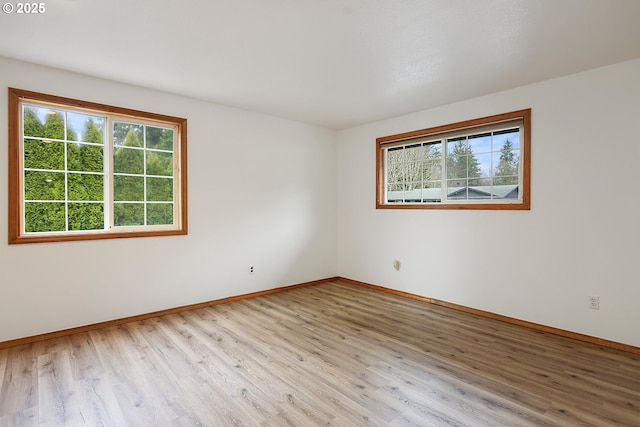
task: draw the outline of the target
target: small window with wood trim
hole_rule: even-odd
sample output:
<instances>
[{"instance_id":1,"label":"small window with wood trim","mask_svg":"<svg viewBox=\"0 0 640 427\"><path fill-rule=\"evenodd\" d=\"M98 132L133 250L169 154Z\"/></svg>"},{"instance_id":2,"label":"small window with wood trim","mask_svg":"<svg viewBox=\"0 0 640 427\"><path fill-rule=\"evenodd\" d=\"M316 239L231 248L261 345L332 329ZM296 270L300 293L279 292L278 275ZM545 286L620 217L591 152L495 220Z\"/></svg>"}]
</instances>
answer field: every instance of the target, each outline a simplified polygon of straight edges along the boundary
<instances>
[{"instance_id":1,"label":"small window with wood trim","mask_svg":"<svg viewBox=\"0 0 640 427\"><path fill-rule=\"evenodd\" d=\"M377 195L376 208L459 209L501 209L530 210L530 132L531 110L527 109L468 121L378 138L376 142L377 152L377 174L376 179Z\"/></svg>"},{"instance_id":2,"label":"small window with wood trim","mask_svg":"<svg viewBox=\"0 0 640 427\"><path fill-rule=\"evenodd\" d=\"M110 106L9 88L9 243L20 243L186 234L187 230L186 199L186 119Z\"/></svg>"}]
</instances>

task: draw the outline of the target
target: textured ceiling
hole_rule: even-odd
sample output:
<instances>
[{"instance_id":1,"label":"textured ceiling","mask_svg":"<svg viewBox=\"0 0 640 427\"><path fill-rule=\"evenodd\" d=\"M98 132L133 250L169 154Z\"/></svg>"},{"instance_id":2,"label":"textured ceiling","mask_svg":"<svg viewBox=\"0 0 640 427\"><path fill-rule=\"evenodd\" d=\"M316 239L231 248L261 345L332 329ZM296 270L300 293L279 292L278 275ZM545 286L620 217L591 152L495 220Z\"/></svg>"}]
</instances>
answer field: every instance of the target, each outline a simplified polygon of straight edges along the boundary
<instances>
[{"instance_id":1,"label":"textured ceiling","mask_svg":"<svg viewBox=\"0 0 640 427\"><path fill-rule=\"evenodd\" d=\"M466 99L584 70L640 57L640 0L190 0L47 0L45 13L37 15L0 14L0 55L155 89L339 129Z\"/></svg>"}]
</instances>

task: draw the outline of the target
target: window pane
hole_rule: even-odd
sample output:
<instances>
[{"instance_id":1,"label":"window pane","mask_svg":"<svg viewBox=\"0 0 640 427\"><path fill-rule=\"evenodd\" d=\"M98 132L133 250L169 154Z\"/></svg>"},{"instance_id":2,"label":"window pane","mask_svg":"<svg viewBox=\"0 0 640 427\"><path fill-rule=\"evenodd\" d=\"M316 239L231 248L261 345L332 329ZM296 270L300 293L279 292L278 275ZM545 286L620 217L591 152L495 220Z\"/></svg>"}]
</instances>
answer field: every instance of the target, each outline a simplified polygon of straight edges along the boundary
<instances>
[{"instance_id":1,"label":"window pane","mask_svg":"<svg viewBox=\"0 0 640 427\"><path fill-rule=\"evenodd\" d=\"M490 185L486 186L481 185L473 186L470 185L468 189L468 198L471 200L488 199L492 199L492 188Z\"/></svg>"},{"instance_id":2,"label":"window pane","mask_svg":"<svg viewBox=\"0 0 640 427\"><path fill-rule=\"evenodd\" d=\"M421 144L412 144L414 145L405 146L404 151L404 162L413 162L421 160L423 157L423 148Z\"/></svg>"},{"instance_id":3,"label":"window pane","mask_svg":"<svg viewBox=\"0 0 640 427\"><path fill-rule=\"evenodd\" d=\"M144 201L144 177L126 176L114 176L114 201Z\"/></svg>"},{"instance_id":4,"label":"window pane","mask_svg":"<svg viewBox=\"0 0 640 427\"><path fill-rule=\"evenodd\" d=\"M408 181L405 186L405 190L408 191L416 190L421 190L422 186L422 181ZM416 197L419 197L419 191L416 193Z\"/></svg>"},{"instance_id":5,"label":"window pane","mask_svg":"<svg viewBox=\"0 0 640 427\"><path fill-rule=\"evenodd\" d=\"M519 195L519 185L501 185L499 186L494 186L494 191L496 194L495 198L504 199L518 199Z\"/></svg>"},{"instance_id":6,"label":"window pane","mask_svg":"<svg viewBox=\"0 0 640 427\"><path fill-rule=\"evenodd\" d=\"M420 188L412 187L414 188L405 189L403 196L405 202L412 203L416 203L421 201L422 197L422 189Z\"/></svg>"},{"instance_id":7,"label":"window pane","mask_svg":"<svg viewBox=\"0 0 640 427\"><path fill-rule=\"evenodd\" d=\"M71 130L66 135L65 130L65 115L64 111L48 110L45 116L44 123L44 137L47 138L63 140L75 140L77 139L75 135Z\"/></svg>"},{"instance_id":8,"label":"window pane","mask_svg":"<svg viewBox=\"0 0 640 427\"><path fill-rule=\"evenodd\" d=\"M386 165L387 175L387 183L402 183L404 180L404 165L402 161L404 157L402 152L404 151L402 147L398 148L393 148L386 151L387 155Z\"/></svg>"},{"instance_id":9,"label":"window pane","mask_svg":"<svg viewBox=\"0 0 640 427\"><path fill-rule=\"evenodd\" d=\"M103 147L101 146L73 143L68 143L67 146L68 170L91 172L103 172L104 160Z\"/></svg>"},{"instance_id":10,"label":"window pane","mask_svg":"<svg viewBox=\"0 0 640 427\"><path fill-rule=\"evenodd\" d=\"M147 168L146 172L148 175L152 175L173 176L173 154L161 152L147 151Z\"/></svg>"},{"instance_id":11,"label":"window pane","mask_svg":"<svg viewBox=\"0 0 640 427\"><path fill-rule=\"evenodd\" d=\"M147 178L147 201L173 201L173 179L169 178Z\"/></svg>"},{"instance_id":12,"label":"window pane","mask_svg":"<svg viewBox=\"0 0 640 427\"><path fill-rule=\"evenodd\" d=\"M146 148L159 149L164 150L173 151L174 133L173 129L146 126Z\"/></svg>"},{"instance_id":13,"label":"window pane","mask_svg":"<svg viewBox=\"0 0 640 427\"><path fill-rule=\"evenodd\" d=\"M469 137L468 141L469 147L473 152L477 154L482 153L488 153L492 151L492 140L491 133L483 133L485 134L474 135Z\"/></svg>"},{"instance_id":14,"label":"window pane","mask_svg":"<svg viewBox=\"0 0 640 427\"><path fill-rule=\"evenodd\" d=\"M389 160L395 160L404 154L403 153L404 147L402 146L398 146L400 147L394 147L386 149Z\"/></svg>"},{"instance_id":15,"label":"window pane","mask_svg":"<svg viewBox=\"0 0 640 427\"><path fill-rule=\"evenodd\" d=\"M144 174L144 152L143 150L120 147L115 150L113 158L114 169L114 173L140 174Z\"/></svg>"},{"instance_id":16,"label":"window pane","mask_svg":"<svg viewBox=\"0 0 640 427\"><path fill-rule=\"evenodd\" d=\"M140 203L114 203L114 226L127 226L144 225L144 204Z\"/></svg>"},{"instance_id":17,"label":"window pane","mask_svg":"<svg viewBox=\"0 0 640 427\"><path fill-rule=\"evenodd\" d=\"M143 147L143 142L144 138L143 133L143 126L129 123L118 122L114 122L113 129L113 143L116 148L121 146L138 147Z\"/></svg>"},{"instance_id":18,"label":"window pane","mask_svg":"<svg viewBox=\"0 0 640 427\"><path fill-rule=\"evenodd\" d=\"M441 154L441 142L436 142L438 143L425 144L423 149L424 154L422 167L423 181L431 181L435 180L440 181L442 173ZM434 185L425 185L425 187L431 187Z\"/></svg>"},{"instance_id":19,"label":"window pane","mask_svg":"<svg viewBox=\"0 0 640 427\"><path fill-rule=\"evenodd\" d=\"M69 230L95 230L104 229L104 205L101 203L69 203L68 207L69 221Z\"/></svg>"},{"instance_id":20,"label":"window pane","mask_svg":"<svg viewBox=\"0 0 640 427\"><path fill-rule=\"evenodd\" d=\"M520 134L518 129L512 129L507 131L499 132L495 132L493 139L493 151L500 151L507 142L512 146L507 149L520 149Z\"/></svg>"},{"instance_id":21,"label":"window pane","mask_svg":"<svg viewBox=\"0 0 640 427\"><path fill-rule=\"evenodd\" d=\"M76 141L95 143L99 144L103 144L104 126L104 117L84 114L73 112L68 112L67 115L68 128L76 135Z\"/></svg>"},{"instance_id":22,"label":"window pane","mask_svg":"<svg viewBox=\"0 0 640 427\"><path fill-rule=\"evenodd\" d=\"M396 147L387 150L387 163L388 165L392 165L401 163L404 159L404 148L402 147Z\"/></svg>"},{"instance_id":23,"label":"window pane","mask_svg":"<svg viewBox=\"0 0 640 427\"><path fill-rule=\"evenodd\" d=\"M469 156L465 155L461 155L454 157L449 157L447 160L447 178L452 179L456 178L465 179L469 176Z\"/></svg>"},{"instance_id":24,"label":"window pane","mask_svg":"<svg viewBox=\"0 0 640 427\"><path fill-rule=\"evenodd\" d=\"M67 178L68 180L68 200L102 201L104 198L104 179L103 175L89 174L69 173Z\"/></svg>"},{"instance_id":25,"label":"window pane","mask_svg":"<svg viewBox=\"0 0 640 427\"><path fill-rule=\"evenodd\" d=\"M173 204L162 204L149 203L147 206L147 225L169 225L173 224Z\"/></svg>"},{"instance_id":26,"label":"window pane","mask_svg":"<svg viewBox=\"0 0 640 427\"><path fill-rule=\"evenodd\" d=\"M438 180L441 178L441 160L428 160L423 163L423 181Z\"/></svg>"},{"instance_id":27,"label":"window pane","mask_svg":"<svg viewBox=\"0 0 640 427\"><path fill-rule=\"evenodd\" d=\"M29 171L25 171L24 183L25 193L25 200L65 200L65 185L64 178L65 174L62 172L51 172Z\"/></svg>"},{"instance_id":28,"label":"window pane","mask_svg":"<svg viewBox=\"0 0 640 427\"><path fill-rule=\"evenodd\" d=\"M439 180L434 180L430 181L425 181L423 184L423 188L428 189L436 188L439 189L441 188L441 181Z\"/></svg>"},{"instance_id":29,"label":"window pane","mask_svg":"<svg viewBox=\"0 0 640 427\"><path fill-rule=\"evenodd\" d=\"M41 169L64 170L64 142L53 142L48 140L26 139L24 141L24 167L32 169Z\"/></svg>"},{"instance_id":30,"label":"window pane","mask_svg":"<svg viewBox=\"0 0 640 427\"><path fill-rule=\"evenodd\" d=\"M422 190L422 202L440 202L442 196L441 181L431 181L427 182Z\"/></svg>"},{"instance_id":31,"label":"window pane","mask_svg":"<svg viewBox=\"0 0 640 427\"><path fill-rule=\"evenodd\" d=\"M482 178L469 178L467 181L467 185L470 187L476 187L486 185L486 180L485 180Z\"/></svg>"},{"instance_id":32,"label":"window pane","mask_svg":"<svg viewBox=\"0 0 640 427\"><path fill-rule=\"evenodd\" d=\"M23 109L23 135L26 137L39 137L43 138L45 136L44 127L44 118L48 109L32 106L27 106L25 105Z\"/></svg>"},{"instance_id":33,"label":"window pane","mask_svg":"<svg viewBox=\"0 0 640 427\"><path fill-rule=\"evenodd\" d=\"M480 163L466 140L457 140L452 144L448 144L448 152L446 160L447 178L455 181L449 181L447 186L467 186L467 178L476 178L482 175Z\"/></svg>"},{"instance_id":34,"label":"window pane","mask_svg":"<svg viewBox=\"0 0 640 427\"><path fill-rule=\"evenodd\" d=\"M503 150L498 153L494 153L494 157L493 161L495 165L494 172L494 184L499 185L505 185L518 184L519 168L519 150L505 150L503 145Z\"/></svg>"},{"instance_id":35,"label":"window pane","mask_svg":"<svg viewBox=\"0 0 640 427\"><path fill-rule=\"evenodd\" d=\"M408 189L419 188L421 187L421 184L423 172L423 163L420 161L411 161L405 164L404 169L404 173L405 181L408 185Z\"/></svg>"},{"instance_id":36,"label":"window pane","mask_svg":"<svg viewBox=\"0 0 640 427\"><path fill-rule=\"evenodd\" d=\"M468 149L467 137L461 137L459 138L455 138L447 139L447 156L451 155L457 150L465 153Z\"/></svg>"},{"instance_id":37,"label":"window pane","mask_svg":"<svg viewBox=\"0 0 640 427\"><path fill-rule=\"evenodd\" d=\"M36 137L65 140L65 130L68 130L67 140L73 140L76 136L72 129L66 126L66 116L64 111L50 108L25 105L23 111L23 135L26 137Z\"/></svg>"},{"instance_id":38,"label":"window pane","mask_svg":"<svg viewBox=\"0 0 640 427\"><path fill-rule=\"evenodd\" d=\"M442 143L438 141L438 142L429 143L424 145L425 154L425 158L430 159L440 159L441 157Z\"/></svg>"},{"instance_id":39,"label":"window pane","mask_svg":"<svg viewBox=\"0 0 640 427\"><path fill-rule=\"evenodd\" d=\"M481 178L476 185L490 185L490 179L492 176L492 165L493 157L491 153L485 153L483 154L479 154L475 156L478 163L479 169L479 177Z\"/></svg>"},{"instance_id":40,"label":"window pane","mask_svg":"<svg viewBox=\"0 0 640 427\"><path fill-rule=\"evenodd\" d=\"M38 232L65 231L65 204L57 202L49 203L25 202L25 232Z\"/></svg>"},{"instance_id":41,"label":"window pane","mask_svg":"<svg viewBox=\"0 0 640 427\"><path fill-rule=\"evenodd\" d=\"M468 200L468 190L466 181L462 180L449 181L448 179L447 184L447 198L451 200Z\"/></svg>"},{"instance_id":42,"label":"window pane","mask_svg":"<svg viewBox=\"0 0 640 427\"><path fill-rule=\"evenodd\" d=\"M404 191L401 189L397 189L395 190L391 190L387 192L387 201L392 203L399 202L404 202Z\"/></svg>"}]
</instances>

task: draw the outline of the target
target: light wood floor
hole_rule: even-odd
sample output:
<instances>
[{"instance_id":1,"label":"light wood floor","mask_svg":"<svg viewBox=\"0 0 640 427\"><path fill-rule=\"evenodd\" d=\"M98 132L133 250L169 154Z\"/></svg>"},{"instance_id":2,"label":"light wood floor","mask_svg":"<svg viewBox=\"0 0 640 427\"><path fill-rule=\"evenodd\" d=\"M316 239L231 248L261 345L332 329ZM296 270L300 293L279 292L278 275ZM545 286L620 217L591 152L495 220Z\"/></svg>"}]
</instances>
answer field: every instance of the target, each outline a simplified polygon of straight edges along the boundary
<instances>
[{"instance_id":1,"label":"light wood floor","mask_svg":"<svg viewBox=\"0 0 640 427\"><path fill-rule=\"evenodd\" d=\"M325 283L71 336L0 350L0 426L344 426L640 426L640 356L564 338L351 284Z\"/></svg>"}]
</instances>

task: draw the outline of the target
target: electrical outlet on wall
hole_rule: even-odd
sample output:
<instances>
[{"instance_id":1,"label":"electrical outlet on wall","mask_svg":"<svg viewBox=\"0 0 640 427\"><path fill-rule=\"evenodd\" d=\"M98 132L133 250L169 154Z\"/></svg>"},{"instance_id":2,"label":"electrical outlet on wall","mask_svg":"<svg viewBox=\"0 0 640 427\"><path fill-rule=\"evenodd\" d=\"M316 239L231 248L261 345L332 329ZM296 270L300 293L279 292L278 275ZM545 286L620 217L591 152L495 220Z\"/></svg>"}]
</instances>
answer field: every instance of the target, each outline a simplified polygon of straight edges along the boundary
<instances>
[{"instance_id":1,"label":"electrical outlet on wall","mask_svg":"<svg viewBox=\"0 0 640 427\"><path fill-rule=\"evenodd\" d=\"M255 267L251 265L250 267L249 265L248 272L250 274L254 274L255 272Z\"/></svg>"},{"instance_id":2,"label":"electrical outlet on wall","mask_svg":"<svg viewBox=\"0 0 640 427\"><path fill-rule=\"evenodd\" d=\"M599 296L589 296L588 299L588 306L590 309L599 310Z\"/></svg>"}]
</instances>

